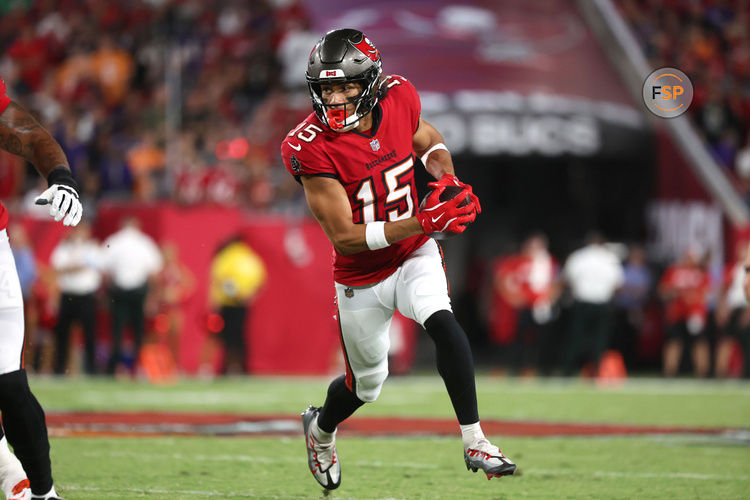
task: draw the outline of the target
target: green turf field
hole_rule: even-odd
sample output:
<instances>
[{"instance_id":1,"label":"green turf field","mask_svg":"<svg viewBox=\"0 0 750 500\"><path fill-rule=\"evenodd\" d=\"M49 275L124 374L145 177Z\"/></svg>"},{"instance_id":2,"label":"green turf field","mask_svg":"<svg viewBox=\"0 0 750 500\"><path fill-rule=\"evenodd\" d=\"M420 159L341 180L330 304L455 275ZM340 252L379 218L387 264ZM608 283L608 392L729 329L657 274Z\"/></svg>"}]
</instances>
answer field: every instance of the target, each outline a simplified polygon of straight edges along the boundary
<instances>
[{"instance_id":1,"label":"green turf field","mask_svg":"<svg viewBox=\"0 0 750 500\"><path fill-rule=\"evenodd\" d=\"M522 468L522 476L489 481L482 475L469 473L464 467L459 437L340 437L338 447L343 473L342 486L328 497L357 499L672 498L750 499L750 384L737 382L634 380L622 387L603 389L578 381L527 381L479 377L478 384L482 418L498 419L745 428L744 432L714 436L688 435L609 437L490 437ZM321 498L321 491L307 469L302 438L204 437L108 438L97 437L52 438L54 475L60 491L69 499ZM321 403L328 379L261 378L208 381L183 381L172 387L154 387L142 382L115 382L108 380L63 380L31 378L31 387L47 411L129 411L146 410L290 414L299 413L310 403ZM379 401L362 409L357 416L452 416L452 410L438 377L390 378Z\"/></svg>"}]
</instances>

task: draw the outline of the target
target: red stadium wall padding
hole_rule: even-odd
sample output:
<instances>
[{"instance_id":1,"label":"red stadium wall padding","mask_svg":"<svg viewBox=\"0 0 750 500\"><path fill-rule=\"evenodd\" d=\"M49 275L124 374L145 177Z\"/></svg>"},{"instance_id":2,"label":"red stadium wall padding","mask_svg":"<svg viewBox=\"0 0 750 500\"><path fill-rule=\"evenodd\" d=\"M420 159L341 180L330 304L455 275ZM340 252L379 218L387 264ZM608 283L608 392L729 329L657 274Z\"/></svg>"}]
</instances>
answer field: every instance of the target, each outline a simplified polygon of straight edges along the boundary
<instances>
[{"instance_id":1,"label":"red stadium wall padding","mask_svg":"<svg viewBox=\"0 0 750 500\"><path fill-rule=\"evenodd\" d=\"M101 241L118 229L120 221L126 216L136 216L141 222L142 228L160 244L173 241L179 249L180 260L193 271L196 279L196 291L183 305L184 327L180 336L178 362L180 369L187 374L196 374L208 334L204 321L209 311L208 300L209 268L215 249L232 235L241 234L265 262L268 275L266 283L253 303L246 331L249 346L248 365L252 373L271 374L320 374L329 372L337 359L339 340L335 313L331 263L331 246L318 224L307 218L296 222L280 217L250 216L237 209L212 206L183 207L170 204L139 205L102 203L99 208L94 234ZM50 221L16 217L28 230L38 259L46 264L54 247L68 230ZM109 332L100 332L105 339Z\"/></svg>"}]
</instances>

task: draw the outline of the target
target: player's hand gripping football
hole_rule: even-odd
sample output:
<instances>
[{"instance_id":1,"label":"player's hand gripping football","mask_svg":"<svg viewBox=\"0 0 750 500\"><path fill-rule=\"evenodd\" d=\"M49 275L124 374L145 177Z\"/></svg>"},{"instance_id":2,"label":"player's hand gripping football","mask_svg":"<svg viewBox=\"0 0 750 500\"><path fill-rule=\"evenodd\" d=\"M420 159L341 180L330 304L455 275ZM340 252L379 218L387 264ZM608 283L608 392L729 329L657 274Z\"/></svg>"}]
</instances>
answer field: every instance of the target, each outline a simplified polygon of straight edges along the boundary
<instances>
[{"instance_id":1,"label":"player's hand gripping football","mask_svg":"<svg viewBox=\"0 0 750 500\"><path fill-rule=\"evenodd\" d=\"M80 222L82 215L82 206L80 202L78 191L78 185L68 169L61 167L57 167L48 176L48 182L49 188L39 195L35 200L35 204L40 205L50 205L49 214L56 221L62 221L65 226L75 226Z\"/></svg>"},{"instance_id":2,"label":"player's hand gripping football","mask_svg":"<svg viewBox=\"0 0 750 500\"><path fill-rule=\"evenodd\" d=\"M441 185L450 186L454 186L462 188L468 191L467 195L468 195L473 203L476 207L476 212L481 214L481 206L478 197L474 194L471 186L462 182L453 174L444 174L437 182L429 183L428 186L433 187Z\"/></svg>"},{"instance_id":3,"label":"player's hand gripping football","mask_svg":"<svg viewBox=\"0 0 750 500\"><path fill-rule=\"evenodd\" d=\"M420 207L420 212L416 215L424 232L429 235L442 232L461 233L466 230L466 225L475 220L476 216L481 210L478 199L472 191L471 187L461 182L453 175L447 174L442 176L439 181L428 184L432 191L426 198Z\"/></svg>"}]
</instances>

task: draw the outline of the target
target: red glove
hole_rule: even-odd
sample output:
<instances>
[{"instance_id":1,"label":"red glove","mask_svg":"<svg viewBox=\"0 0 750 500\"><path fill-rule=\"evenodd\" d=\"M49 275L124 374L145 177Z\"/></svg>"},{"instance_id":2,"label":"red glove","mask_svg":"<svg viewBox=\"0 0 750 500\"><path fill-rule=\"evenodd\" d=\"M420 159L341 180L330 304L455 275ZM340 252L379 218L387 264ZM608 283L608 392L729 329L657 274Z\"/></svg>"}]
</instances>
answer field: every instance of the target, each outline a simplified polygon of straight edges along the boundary
<instances>
[{"instance_id":1,"label":"red glove","mask_svg":"<svg viewBox=\"0 0 750 500\"><path fill-rule=\"evenodd\" d=\"M463 188L459 194L446 201L440 201L440 197L447 185L436 182L429 185L435 189L428 195L420 211L416 216L425 234L431 234L437 232L444 232L461 233L466 230L466 225L476 219L477 207L471 197L470 189ZM460 207L458 205L463 203L469 194L471 202ZM449 185L456 186L452 181Z\"/></svg>"},{"instance_id":2,"label":"red glove","mask_svg":"<svg viewBox=\"0 0 750 500\"><path fill-rule=\"evenodd\" d=\"M433 190L440 186L454 186L463 188L468 191L468 194L476 208L477 213L481 213L481 206L479 202L478 197L474 194L471 186L462 182L453 174L443 174L439 180L428 184Z\"/></svg>"},{"instance_id":3,"label":"red glove","mask_svg":"<svg viewBox=\"0 0 750 500\"><path fill-rule=\"evenodd\" d=\"M459 187L463 187L463 183L461 183L455 175L451 174L443 174L439 180L429 184L444 185L454 185Z\"/></svg>"}]
</instances>

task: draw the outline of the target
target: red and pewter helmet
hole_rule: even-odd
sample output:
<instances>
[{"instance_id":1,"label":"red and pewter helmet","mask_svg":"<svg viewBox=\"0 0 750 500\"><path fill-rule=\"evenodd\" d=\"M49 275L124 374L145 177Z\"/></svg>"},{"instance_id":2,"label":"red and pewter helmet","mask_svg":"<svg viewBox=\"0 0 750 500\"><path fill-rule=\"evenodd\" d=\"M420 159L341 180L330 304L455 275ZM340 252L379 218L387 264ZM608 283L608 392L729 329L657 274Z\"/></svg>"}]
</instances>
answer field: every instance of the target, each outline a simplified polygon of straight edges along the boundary
<instances>
[{"instance_id":1,"label":"red and pewter helmet","mask_svg":"<svg viewBox=\"0 0 750 500\"><path fill-rule=\"evenodd\" d=\"M306 75L313 108L319 119L333 130L339 132L347 131L356 127L360 119L370 113L378 101L378 90L380 77L382 72L380 54L372 42L360 31L353 29L338 29L327 32L315 46L310 55ZM325 105L321 96L321 83L337 84L355 82L362 84L363 90L359 96L348 101L355 104L354 114L348 116L344 105Z\"/></svg>"}]
</instances>

